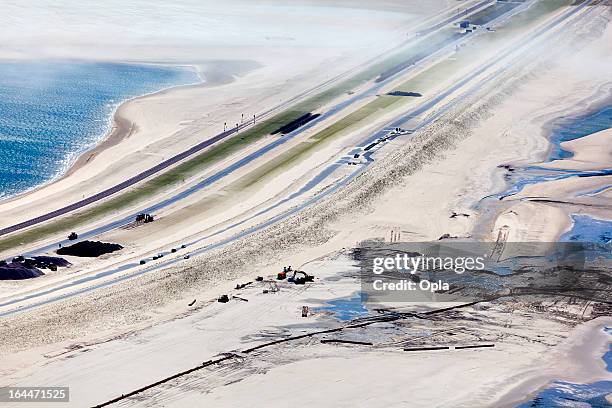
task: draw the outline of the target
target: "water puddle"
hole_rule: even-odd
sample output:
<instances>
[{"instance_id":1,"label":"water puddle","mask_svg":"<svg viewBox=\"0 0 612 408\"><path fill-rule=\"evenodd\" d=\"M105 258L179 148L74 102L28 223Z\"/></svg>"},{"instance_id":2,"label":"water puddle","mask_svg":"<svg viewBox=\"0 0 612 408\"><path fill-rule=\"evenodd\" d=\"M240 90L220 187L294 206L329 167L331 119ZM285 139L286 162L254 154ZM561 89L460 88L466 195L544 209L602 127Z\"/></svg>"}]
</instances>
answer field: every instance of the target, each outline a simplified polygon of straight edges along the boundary
<instances>
[{"instance_id":1,"label":"water puddle","mask_svg":"<svg viewBox=\"0 0 612 408\"><path fill-rule=\"evenodd\" d=\"M573 225L572 229L560 237L560 242L594 242L602 244L612 244L612 221L608 220L601 220L585 215L574 214L572 217L573 221Z\"/></svg>"},{"instance_id":2,"label":"water puddle","mask_svg":"<svg viewBox=\"0 0 612 408\"><path fill-rule=\"evenodd\" d=\"M332 300L325 302L328 306L319 307L314 309L317 312L325 311L332 312L336 318L343 321L347 321L362 317L369 315L369 310L365 307L366 295L358 292L349 297Z\"/></svg>"},{"instance_id":3,"label":"water puddle","mask_svg":"<svg viewBox=\"0 0 612 408\"><path fill-rule=\"evenodd\" d=\"M595 408L612 407L612 403L607 400L605 396L612 395L612 381L600 381L588 384L577 384L561 381L556 381L548 388L538 394L536 398L520 405L516 408L527 408L544 407L548 408L561 407L576 407ZM610 350L602 357L606 364L608 372L612 372L612 344L610 344ZM612 337L612 327L605 327L604 330Z\"/></svg>"}]
</instances>

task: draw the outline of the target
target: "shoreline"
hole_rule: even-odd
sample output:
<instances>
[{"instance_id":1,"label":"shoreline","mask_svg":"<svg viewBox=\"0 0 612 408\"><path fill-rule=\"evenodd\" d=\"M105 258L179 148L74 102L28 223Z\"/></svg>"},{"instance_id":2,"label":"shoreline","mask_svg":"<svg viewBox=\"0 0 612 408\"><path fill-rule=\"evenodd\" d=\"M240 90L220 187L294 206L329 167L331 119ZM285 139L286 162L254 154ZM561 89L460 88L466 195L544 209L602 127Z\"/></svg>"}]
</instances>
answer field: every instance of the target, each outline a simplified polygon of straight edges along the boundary
<instances>
[{"instance_id":1,"label":"shoreline","mask_svg":"<svg viewBox=\"0 0 612 408\"><path fill-rule=\"evenodd\" d=\"M595 93L590 97L583 99L577 103L572 105L570 109L561 109L554 113L542 115L535 118L537 121L541 118L550 118L543 123L541 135L548 141L549 145L548 149L542 153L543 159L536 164L549 163L553 161L548 160L554 146L554 142L552 140L553 132L560 126L559 122L568 122L580 120L582 118L593 114L604 109L608 106L612 105L612 83L605 83L599 87ZM586 135L574 140L580 139L590 135ZM568 110L570 114L562 114ZM567 143L567 141L559 144Z\"/></svg>"},{"instance_id":2,"label":"shoreline","mask_svg":"<svg viewBox=\"0 0 612 408\"><path fill-rule=\"evenodd\" d=\"M506 407L510 408L528 402L550 387L557 381L568 382L576 384L587 384L606 379L605 375L609 373L606 369L603 357L608 351L612 342L612 335L606 333L605 328L612 323L612 317L600 317L584 323L574 328L569 338L559 348L551 350L552 355L545 360L553 359L564 362L560 367L544 369L544 372L534 369L532 373L521 373L519 383L496 400L495 406ZM581 373L576 374L576 366ZM533 385L536 381L539 385ZM524 374L528 374L525 378Z\"/></svg>"},{"instance_id":3,"label":"shoreline","mask_svg":"<svg viewBox=\"0 0 612 408\"><path fill-rule=\"evenodd\" d=\"M217 83L210 83L203 68L196 64L184 64L141 62L115 61L114 64L139 65L169 66L179 69L193 69L200 82L195 83L170 86L151 92L134 96L123 100L115 104L108 118L107 127L95 144L81 151L74 151L70 157L65 158L64 163L54 176L48 181L25 190L19 193L0 199L0 205L9 203L26 197L45 188L49 187L74 174L81 169L102 152L120 143L129 137L138 128L137 124L126 117L122 113L130 103L154 96L164 95L169 92L181 89L195 88L207 86L213 86ZM89 63L97 63L102 61L85 61Z\"/></svg>"},{"instance_id":4,"label":"shoreline","mask_svg":"<svg viewBox=\"0 0 612 408\"><path fill-rule=\"evenodd\" d=\"M162 95L173 90L206 86L206 79L202 77L203 73L199 72L198 75L201 81L200 83L173 86L124 100L116 106L110 120L110 129L106 131L103 138L95 145L79 154L76 158L63 174L55 179L51 182L37 188L41 188L61 180L75 173L100 153L120 143L131 136L138 127L136 123L127 118L123 112L127 108L127 104L153 96ZM21 194L16 197L24 197ZM0 199L0 203L4 202Z\"/></svg>"},{"instance_id":5,"label":"shoreline","mask_svg":"<svg viewBox=\"0 0 612 408\"><path fill-rule=\"evenodd\" d=\"M573 168L566 168L563 164L571 161L572 159L585 144L578 141L606 130L588 134L570 141L564 141L557 144L553 139L553 133L559 126L560 121L575 121L593 114L604 109L612 104L612 83L603 83L591 96L584 97L575 102L562 105L558 108L534 117L531 121L540 124L540 133L536 137L545 140L546 148L526 158L520 158L504 164L508 164L516 169L524 169L534 165L546 168L573 171ZM533 184L527 185L507 198L515 196L514 200L503 200L485 203L484 207L479 206L484 218L480 223L472 228L472 233L479 236L484 235L494 237L499 229L498 224L505 215L514 212L513 208L523 208L520 212L531 211L530 207L537 206L544 212L543 206L549 207L549 217L557 218L556 213L564 212L566 216L563 225L554 234L555 241L572 229L574 224L572 217L574 211L556 206L550 206L536 202L525 201L521 198L526 190L530 191L537 190L542 183L548 183L552 181L540 181ZM565 143L575 144L576 148L572 157L567 158L548 160L551 154L557 145L561 149ZM510 180L503 182L504 188L490 196L484 197L481 201L495 197L511 190L521 179ZM515 223L522 220L507 220ZM579 206L582 204L578 203L573 206ZM487 215L488 210L492 212ZM568 181L574 179L570 177Z\"/></svg>"}]
</instances>

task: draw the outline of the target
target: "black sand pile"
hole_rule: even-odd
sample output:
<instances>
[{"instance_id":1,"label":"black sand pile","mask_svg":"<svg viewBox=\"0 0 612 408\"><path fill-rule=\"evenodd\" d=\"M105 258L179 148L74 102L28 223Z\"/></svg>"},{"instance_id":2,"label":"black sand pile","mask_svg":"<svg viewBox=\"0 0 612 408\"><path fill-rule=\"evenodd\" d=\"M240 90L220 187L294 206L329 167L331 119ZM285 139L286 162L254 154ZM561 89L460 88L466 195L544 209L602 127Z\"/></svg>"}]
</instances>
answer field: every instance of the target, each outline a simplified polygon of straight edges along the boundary
<instances>
[{"instance_id":1,"label":"black sand pile","mask_svg":"<svg viewBox=\"0 0 612 408\"><path fill-rule=\"evenodd\" d=\"M44 273L34 266L26 265L22 263L15 262L7 263L3 261L0 264L0 280L17 280L28 279L38 277L44 275Z\"/></svg>"},{"instance_id":2,"label":"black sand pile","mask_svg":"<svg viewBox=\"0 0 612 408\"><path fill-rule=\"evenodd\" d=\"M33 266L41 267L39 266L41 265L53 265L59 267L67 267L71 265L71 263L65 259L60 257L42 256L36 256L32 258L32 259L38 263Z\"/></svg>"},{"instance_id":3,"label":"black sand pile","mask_svg":"<svg viewBox=\"0 0 612 408\"><path fill-rule=\"evenodd\" d=\"M422 97L422 94L417 92L396 91L395 91L394 91L387 93L387 95L394 96L398 96L417 97Z\"/></svg>"},{"instance_id":4,"label":"black sand pile","mask_svg":"<svg viewBox=\"0 0 612 408\"><path fill-rule=\"evenodd\" d=\"M280 127L270 134L279 134L277 133L285 134L289 133L295 130L320 116L320 114L313 114L309 112L290 122Z\"/></svg>"},{"instance_id":5,"label":"black sand pile","mask_svg":"<svg viewBox=\"0 0 612 408\"><path fill-rule=\"evenodd\" d=\"M0 261L0 280L17 280L35 278L45 274L40 269L47 269L55 272L60 267L67 267L71 265L68 261L60 257L42 256L37 256L30 258L26 258L22 256L14 257L11 262Z\"/></svg>"},{"instance_id":6,"label":"black sand pile","mask_svg":"<svg viewBox=\"0 0 612 408\"><path fill-rule=\"evenodd\" d=\"M107 243L95 241L82 241L72 245L58 249L56 253L60 255L68 255L82 257L98 257L105 254L114 252L123 249L122 245L111 243Z\"/></svg>"}]
</instances>

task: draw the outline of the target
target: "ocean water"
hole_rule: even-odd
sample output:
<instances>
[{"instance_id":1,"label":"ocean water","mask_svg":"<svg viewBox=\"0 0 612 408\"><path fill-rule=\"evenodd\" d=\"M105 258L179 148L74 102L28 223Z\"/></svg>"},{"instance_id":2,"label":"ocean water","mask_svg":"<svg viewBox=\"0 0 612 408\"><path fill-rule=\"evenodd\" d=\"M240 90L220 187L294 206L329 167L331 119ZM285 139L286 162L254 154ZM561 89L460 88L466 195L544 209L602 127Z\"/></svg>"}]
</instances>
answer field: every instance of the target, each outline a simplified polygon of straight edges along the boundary
<instances>
[{"instance_id":1,"label":"ocean water","mask_svg":"<svg viewBox=\"0 0 612 408\"><path fill-rule=\"evenodd\" d=\"M588 384L577 384L561 381L555 381L546 389L541 392L531 401L521 404L516 408L534 408L538 407L545 408L565 407L588 408L611 408L612 404L606 400L606 396L612 393L612 381L607 380L603 380ZM612 372L612 344L610 344L610 349L602 357L606 365L607 371ZM605 327L604 331L612 336L612 327Z\"/></svg>"},{"instance_id":2,"label":"ocean water","mask_svg":"<svg viewBox=\"0 0 612 408\"><path fill-rule=\"evenodd\" d=\"M609 104L582 116L561 118L553 125L549 140L551 144L551 149L546 161L570 158L574 155L570 152L565 150L560 146L562 142L574 140L608 129L612 128L612 104ZM590 171L583 171L564 169L548 169L537 166L527 166L523 168L516 168L513 174L509 177L510 185L508 189L500 193L487 197L488 198L501 199L519 193L527 186L544 182L576 177L605 177L612 174L612 163L610 168ZM612 185L606 185L594 191L584 192L583 195L591 195L609 189Z\"/></svg>"},{"instance_id":3,"label":"ocean water","mask_svg":"<svg viewBox=\"0 0 612 408\"><path fill-rule=\"evenodd\" d=\"M574 140L612 127L612 105L608 105L590 113L582 116L563 119L559 120L553 128L550 137L550 141L552 144L552 148L548 158L548 161L573 157L572 153L563 149L560 145L563 142Z\"/></svg>"},{"instance_id":4,"label":"ocean water","mask_svg":"<svg viewBox=\"0 0 612 408\"><path fill-rule=\"evenodd\" d=\"M200 82L197 72L191 68L156 65L69 61L9 61L0 63L0 199L15 195L50 181L63 173L79 154L93 147L105 136L112 126L112 116L117 106L127 99L179 85L185 85Z\"/></svg>"}]
</instances>

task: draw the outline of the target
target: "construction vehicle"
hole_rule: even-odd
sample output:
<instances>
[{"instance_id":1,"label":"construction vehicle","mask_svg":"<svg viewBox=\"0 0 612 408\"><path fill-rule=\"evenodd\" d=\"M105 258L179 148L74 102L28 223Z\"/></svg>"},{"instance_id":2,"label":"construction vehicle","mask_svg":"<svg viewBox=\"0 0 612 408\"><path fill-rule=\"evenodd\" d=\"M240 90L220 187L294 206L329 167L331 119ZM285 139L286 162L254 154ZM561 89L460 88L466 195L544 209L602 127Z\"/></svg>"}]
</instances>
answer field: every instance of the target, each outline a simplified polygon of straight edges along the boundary
<instances>
[{"instance_id":1,"label":"construction vehicle","mask_svg":"<svg viewBox=\"0 0 612 408\"><path fill-rule=\"evenodd\" d=\"M289 266L287 267L283 267L283 272L279 272L277 275L277 280L283 280L287 278L287 273L291 271L293 267Z\"/></svg>"},{"instance_id":2,"label":"construction vehicle","mask_svg":"<svg viewBox=\"0 0 612 408\"><path fill-rule=\"evenodd\" d=\"M393 131L389 133L389 136L396 136L410 134L414 132L411 130L400 128L398 127L393 130Z\"/></svg>"},{"instance_id":3,"label":"construction vehicle","mask_svg":"<svg viewBox=\"0 0 612 408\"><path fill-rule=\"evenodd\" d=\"M136 222L139 223L149 223L154 221L154 217L151 215L147 213L138 213L136 217Z\"/></svg>"},{"instance_id":4,"label":"construction vehicle","mask_svg":"<svg viewBox=\"0 0 612 408\"><path fill-rule=\"evenodd\" d=\"M300 284L304 284L307 282L313 282L314 280L314 276L310 275L303 271L295 270L292 276L287 279L288 282L290 282L294 283L298 285ZM303 275L301 276L297 276L298 274Z\"/></svg>"},{"instance_id":5,"label":"construction vehicle","mask_svg":"<svg viewBox=\"0 0 612 408\"><path fill-rule=\"evenodd\" d=\"M68 240L74 240L78 239L78 234L74 232L73 232L68 236Z\"/></svg>"}]
</instances>

